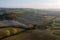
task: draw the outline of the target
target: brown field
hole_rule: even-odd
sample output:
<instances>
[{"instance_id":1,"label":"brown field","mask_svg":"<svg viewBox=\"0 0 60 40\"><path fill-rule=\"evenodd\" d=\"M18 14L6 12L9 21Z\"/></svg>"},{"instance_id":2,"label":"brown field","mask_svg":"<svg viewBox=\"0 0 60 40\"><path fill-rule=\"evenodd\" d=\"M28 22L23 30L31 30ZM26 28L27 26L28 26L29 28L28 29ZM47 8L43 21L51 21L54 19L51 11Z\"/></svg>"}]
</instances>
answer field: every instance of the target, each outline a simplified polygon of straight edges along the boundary
<instances>
[{"instance_id":1,"label":"brown field","mask_svg":"<svg viewBox=\"0 0 60 40\"><path fill-rule=\"evenodd\" d=\"M13 36L3 39L1 40L60 40L58 37L53 34L52 33L51 31L41 30L31 30L24 32L20 34ZM0 34L2 37L1 33L2 35L2 32L6 29L0 29ZM20 30L20 29L19 28L19 30ZM1 30L2 30L2 31L1 32ZM4 35L3 34L3 36L4 36Z\"/></svg>"}]
</instances>

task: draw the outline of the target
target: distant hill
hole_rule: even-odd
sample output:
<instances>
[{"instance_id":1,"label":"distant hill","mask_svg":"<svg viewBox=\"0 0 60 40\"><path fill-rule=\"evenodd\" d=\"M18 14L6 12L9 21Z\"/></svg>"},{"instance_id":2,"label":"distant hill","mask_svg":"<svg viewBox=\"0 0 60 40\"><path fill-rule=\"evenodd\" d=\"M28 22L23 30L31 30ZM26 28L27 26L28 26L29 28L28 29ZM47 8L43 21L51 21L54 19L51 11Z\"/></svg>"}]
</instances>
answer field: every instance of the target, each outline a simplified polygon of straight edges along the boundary
<instances>
[{"instance_id":1,"label":"distant hill","mask_svg":"<svg viewBox=\"0 0 60 40\"><path fill-rule=\"evenodd\" d=\"M56 11L56 8L55 10L51 9L50 10L48 9L36 9L24 8L0 8L0 13L5 12L9 12L7 13L11 12L15 12L19 15L17 15L15 20L22 23L27 24L31 24L29 23L36 24L41 24L39 23L44 22L45 24L46 20L40 17L43 16L51 16L60 17L60 11ZM21 12L19 14L16 12Z\"/></svg>"},{"instance_id":2,"label":"distant hill","mask_svg":"<svg viewBox=\"0 0 60 40\"><path fill-rule=\"evenodd\" d=\"M16 17L16 20L22 23L27 24L40 24L41 22L45 22L46 20L42 18L38 15L33 13L34 14L30 13L24 13Z\"/></svg>"},{"instance_id":3,"label":"distant hill","mask_svg":"<svg viewBox=\"0 0 60 40\"><path fill-rule=\"evenodd\" d=\"M29 13L30 12L31 13L32 12L42 15L55 16L57 17L57 14L59 18L60 16L60 9L38 9L26 8L0 8L0 12L3 11L1 12L6 11L11 11L15 12L16 11L25 12Z\"/></svg>"}]
</instances>

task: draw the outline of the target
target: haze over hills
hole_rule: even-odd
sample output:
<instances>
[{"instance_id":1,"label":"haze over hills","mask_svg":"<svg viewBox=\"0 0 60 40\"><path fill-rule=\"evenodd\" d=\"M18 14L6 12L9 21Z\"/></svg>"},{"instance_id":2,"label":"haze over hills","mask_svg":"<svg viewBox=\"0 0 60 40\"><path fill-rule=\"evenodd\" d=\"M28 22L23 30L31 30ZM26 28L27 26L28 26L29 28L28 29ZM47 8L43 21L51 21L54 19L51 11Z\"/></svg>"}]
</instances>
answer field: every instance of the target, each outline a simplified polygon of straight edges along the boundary
<instances>
[{"instance_id":1,"label":"haze over hills","mask_svg":"<svg viewBox=\"0 0 60 40\"><path fill-rule=\"evenodd\" d=\"M20 12L19 13L19 15L17 15L15 20L25 24L30 24L30 23L34 24L32 23L40 24L42 22L46 22L46 20L41 18L41 16L49 16L60 17L60 11L55 11L58 9L53 10L55 9L34 9L30 8L32 9L28 8L0 8L0 12ZM18 13L17 13L17 14L18 14Z\"/></svg>"}]
</instances>

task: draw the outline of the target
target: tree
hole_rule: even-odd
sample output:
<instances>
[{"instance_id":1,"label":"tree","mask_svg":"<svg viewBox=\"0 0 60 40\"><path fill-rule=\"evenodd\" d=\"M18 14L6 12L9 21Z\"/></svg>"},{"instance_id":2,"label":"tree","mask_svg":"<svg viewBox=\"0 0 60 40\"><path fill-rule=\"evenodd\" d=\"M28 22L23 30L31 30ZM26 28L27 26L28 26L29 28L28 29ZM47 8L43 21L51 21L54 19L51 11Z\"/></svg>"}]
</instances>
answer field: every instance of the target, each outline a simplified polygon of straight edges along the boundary
<instances>
[{"instance_id":1,"label":"tree","mask_svg":"<svg viewBox=\"0 0 60 40\"><path fill-rule=\"evenodd\" d=\"M51 30L52 28L50 26L46 26L46 30Z\"/></svg>"},{"instance_id":2,"label":"tree","mask_svg":"<svg viewBox=\"0 0 60 40\"><path fill-rule=\"evenodd\" d=\"M13 28L12 31L13 35L14 34L18 33L17 29L15 28Z\"/></svg>"},{"instance_id":3,"label":"tree","mask_svg":"<svg viewBox=\"0 0 60 40\"><path fill-rule=\"evenodd\" d=\"M10 36L11 34L10 35L10 30L5 30L4 33L5 36Z\"/></svg>"},{"instance_id":4,"label":"tree","mask_svg":"<svg viewBox=\"0 0 60 40\"><path fill-rule=\"evenodd\" d=\"M29 24L28 27L31 28L33 27L33 24Z\"/></svg>"}]
</instances>

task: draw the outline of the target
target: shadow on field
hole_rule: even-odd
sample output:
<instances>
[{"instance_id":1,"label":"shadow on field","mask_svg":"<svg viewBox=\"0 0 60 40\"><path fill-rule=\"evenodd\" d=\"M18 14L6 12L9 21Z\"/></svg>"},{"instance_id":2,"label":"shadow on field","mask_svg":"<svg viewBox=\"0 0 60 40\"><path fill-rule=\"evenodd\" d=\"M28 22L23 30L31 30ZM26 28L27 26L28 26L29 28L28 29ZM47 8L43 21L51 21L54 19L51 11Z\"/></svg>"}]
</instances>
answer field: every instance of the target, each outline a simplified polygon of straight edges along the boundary
<instances>
[{"instance_id":1,"label":"shadow on field","mask_svg":"<svg viewBox=\"0 0 60 40\"><path fill-rule=\"evenodd\" d=\"M4 40L60 40L57 36L53 35L50 31L42 30L29 30L27 31L17 35L13 36L3 39Z\"/></svg>"}]
</instances>

